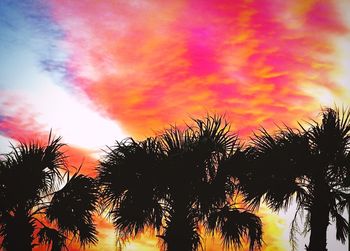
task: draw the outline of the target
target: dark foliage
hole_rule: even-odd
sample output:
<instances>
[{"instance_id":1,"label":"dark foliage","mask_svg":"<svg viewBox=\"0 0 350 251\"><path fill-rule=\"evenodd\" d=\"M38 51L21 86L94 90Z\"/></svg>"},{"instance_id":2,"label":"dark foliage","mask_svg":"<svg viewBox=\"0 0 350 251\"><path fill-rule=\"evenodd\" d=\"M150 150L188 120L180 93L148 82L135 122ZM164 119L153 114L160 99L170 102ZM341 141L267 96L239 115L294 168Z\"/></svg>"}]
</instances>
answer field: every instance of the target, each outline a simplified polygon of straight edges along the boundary
<instances>
[{"instance_id":1,"label":"dark foliage","mask_svg":"<svg viewBox=\"0 0 350 251\"><path fill-rule=\"evenodd\" d=\"M50 134L47 144L42 144L38 142L21 143L17 146L12 146L12 151L4 155L0 162L0 234L3 238L1 245L6 251L31 250L35 245L46 244L54 251L63 249L66 245L66 241L69 236L77 237L82 246L96 243L96 229L92 222L92 214L96 208L97 194L97 189L92 178L76 174L69 178L69 173L66 162L66 157L62 150L61 138L52 138ZM65 177L67 177L66 183L64 185ZM63 184L63 188L59 188Z\"/></svg>"},{"instance_id":2,"label":"dark foliage","mask_svg":"<svg viewBox=\"0 0 350 251\"><path fill-rule=\"evenodd\" d=\"M166 250L197 250L201 245L201 237L199 231L201 225L211 225L207 229L211 231L220 230L226 246L233 245L237 247L241 245L242 236L250 240L251 249L261 246L262 230L261 220L252 214L234 207L231 198L235 191L234 181L231 177L231 166L225 164L228 159L239 154L240 150L236 135L230 134L228 124L219 117L209 117L204 120L194 120L195 126L189 126L184 130L172 127L159 136L142 141L136 141L131 138L117 143L106 151L106 155L102 160L98 169L98 181L100 185L102 203L112 219L117 232L127 238L134 237L147 227L157 231L157 236L162 240ZM214 215L220 215L220 220L208 223ZM221 213L224 207L237 213Z\"/></svg>"},{"instance_id":3,"label":"dark foliage","mask_svg":"<svg viewBox=\"0 0 350 251\"><path fill-rule=\"evenodd\" d=\"M308 128L301 126L299 130L287 127L272 135L263 129L252 140L252 144L246 151L248 158L246 168L236 169L235 176L239 177L240 185L246 200L253 207L258 207L263 200L272 209L277 211L283 208L287 208L294 199L297 204L297 214L306 211L305 231L311 231L309 250L326 250L326 234L329 220L335 220L337 230L336 238L344 243L348 229L348 222L341 216L348 201L350 189L348 178L350 173L350 110L341 111L327 108L322 111L322 122L310 121ZM291 241L295 248L295 231L297 230L296 215L291 230Z\"/></svg>"}]
</instances>

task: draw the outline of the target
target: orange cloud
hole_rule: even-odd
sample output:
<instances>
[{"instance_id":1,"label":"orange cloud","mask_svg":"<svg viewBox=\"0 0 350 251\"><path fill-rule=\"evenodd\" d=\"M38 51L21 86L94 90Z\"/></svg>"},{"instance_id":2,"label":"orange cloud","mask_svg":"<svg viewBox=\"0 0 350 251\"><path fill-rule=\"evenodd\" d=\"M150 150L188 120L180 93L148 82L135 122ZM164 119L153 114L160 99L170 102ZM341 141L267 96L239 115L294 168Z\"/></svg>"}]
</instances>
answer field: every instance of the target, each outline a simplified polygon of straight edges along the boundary
<instances>
[{"instance_id":1,"label":"orange cloud","mask_svg":"<svg viewBox=\"0 0 350 251\"><path fill-rule=\"evenodd\" d=\"M272 119L276 122L295 123L296 117L303 118L310 116L319 106L318 97L304 90L313 85L320 86L328 90L332 95L337 96L337 84L328 78L335 66L329 58L334 53L332 37L348 33L345 26L337 16L336 5L331 1L310 1L301 8L292 2L268 1L221 1L217 3L206 1L174 1L166 3L160 1L98 2L88 1L81 3L66 1L53 1L53 15L66 33L65 43L70 50L71 57L66 67L72 72L73 80L71 84L80 88L101 110L120 123L132 136L145 137L171 123L181 123L190 116L204 116L208 111L226 115L233 124L235 130L239 130L244 137L259 125L273 127ZM301 25L289 25L290 20Z\"/></svg>"}]
</instances>

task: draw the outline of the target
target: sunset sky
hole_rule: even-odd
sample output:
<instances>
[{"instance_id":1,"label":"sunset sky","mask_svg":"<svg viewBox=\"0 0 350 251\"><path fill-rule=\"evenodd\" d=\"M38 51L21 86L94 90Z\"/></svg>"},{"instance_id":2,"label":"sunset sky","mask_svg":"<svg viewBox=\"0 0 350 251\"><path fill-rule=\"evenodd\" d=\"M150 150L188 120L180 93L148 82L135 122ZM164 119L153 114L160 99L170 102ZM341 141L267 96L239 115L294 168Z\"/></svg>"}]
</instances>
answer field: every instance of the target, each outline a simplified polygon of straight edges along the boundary
<instances>
[{"instance_id":1,"label":"sunset sky","mask_svg":"<svg viewBox=\"0 0 350 251\"><path fill-rule=\"evenodd\" d=\"M272 130L283 123L293 126L299 121L316 118L322 106L350 106L350 0L223 0L219 1L203 0L117 0L113 1L13 0L0 0L0 153L8 151L9 141L24 140L47 136L50 129L70 146L67 150L72 164L78 166L83 162L83 172L93 175L93 168L104 147L129 136L141 139L159 132L171 124L182 125L193 117L202 117L209 113L223 114L243 140L248 140L253 131L262 126ZM289 223L293 213L293 209L278 216L263 209L260 213L263 217L266 245L263 250L290 250L288 242ZM100 234L99 245L86 250L114 250L115 242L113 228L105 219L97 218ZM128 244L124 250L158 251L156 239L146 234L141 238ZM334 228L329 229L328 250L347 250L344 246L334 240ZM207 237L206 250L218 250L221 241ZM300 251L308 240L300 237Z\"/></svg>"}]
</instances>

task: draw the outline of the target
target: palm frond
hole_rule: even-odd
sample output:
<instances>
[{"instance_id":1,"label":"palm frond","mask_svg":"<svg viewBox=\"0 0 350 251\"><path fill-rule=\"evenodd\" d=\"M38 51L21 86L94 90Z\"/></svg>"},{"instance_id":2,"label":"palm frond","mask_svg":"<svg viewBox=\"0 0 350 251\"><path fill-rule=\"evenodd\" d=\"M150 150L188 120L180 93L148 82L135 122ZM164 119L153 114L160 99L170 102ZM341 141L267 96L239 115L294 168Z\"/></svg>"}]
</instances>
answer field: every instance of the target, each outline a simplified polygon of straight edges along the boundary
<instances>
[{"instance_id":1,"label":"palm frond","mask_svg":"<svg viewBox=\"0 0 350 251\"><path fill-rule=\"evenodd\" d=\"M253 250L256 248L261 248L262 244L262 223L259 217L248 211L241 211L235 208L231 208L228 206L226 206L209 216L207 227L209 231L213 231L218 230L223 240L224 246L229 249L232 246L237 249L242 248L242 239L247 238L249 241L249 249Z\"/></svg>"},{"instance_id":2,"label":"palm frond","mask_svg":"<svg viewBox=\"0 0 350 251\"><path fill-rule=\"evenodd\" d=\"M52 228L46 227L42 227L37 234L38 238L40 244L51 246L51 251L60 251L64 248L66 248L68 250L66 245L66 241L67 239L65 235L61 233L57 230Z\"/></svg>"},{"instance_id":3,"label":"palm frond","mask_svg":"<svg viewBox=\"0 0 350 251\"><path fill-rule=\"evenodd\" d=\"M203 143L206 149L220 153L225 155L229 151L236 145L237 139L237 135L230 132L230 125L220 116L215 115L213 116L207 116L205 120L198 119L194 119L197 126L195 129L198 139L198 143Z\"/></svg>"},{"instance_id":4,"label":"palm frond","mask_svg":"<svg viewBox=\"0 0 350 251\"><path fill-rule=\"evenodd\" d=\"M336 236L337 240L339 240L343 243L344 243L348 236L347 236L349 228L349 223L342 215L344 212L345 208L349 203L349 194L339 191L333 191L331 194L331 200L329 204L330 210L330 214L333 220L336 224Z\"/></svg>"},{"instance_id":5,"label":"palm frond","mask_svg":"<svg viewBox=\"0 0 350 251\"><path fill-rule=\"evenodd\" d=\"M161 176L160 163L163 158L163 150L157 138L149 138L143 141L138 142L130 138L120 142L108 150L105 157L100 163L97 180L100 187L101 201L103 210L108 210L116 229L123 234L126 239L134 237L139 233L143 231L145 227L150 227L154 229L160 229L163 213L160 201L163 190L160 177Z\"/></svg>"},{"instance_id":6,"label":"palm frond","mask_svg":"<svg viewBox=\"0 0 350 251\"><path fill-rule=\"evenodd\" d=\"M51 139L50 136L48 145L42 145L37 141L27 142L29 143L21 142L18 146L11 145L12 151L4 156L4 159L1 163L1 179L2 193L6 193L8 207L14 206L19 203L22 204L27 204L28 208L32 207L48 194L55 190L55 185L61 177L60 170L65 170L65 156L61 149L63 145L60 141L61 138L55 138ZM21 184L21 192L18 194L18 184Z\"/></svg>"},{"instance_id":7,"label":"palm frond","mask_svg":"<svg viewBox=\"0 0 350 251\"><path fill-rule=\"evenodd\" d=\"M188 147L194 136L191 130L187 130L183 131L178 128L175 126L171 126L170 128L165 130L161 136L160 139L162 144L162 148L170 155L171 154L179 154L180 151L184 151L188 149L185 148Z\"/></svg>"},{"instance_id":8,"label":"palm frond","mask_svg":"<svg viewBox=\"0 0 350 251\"><path fill-rule=\"evenodd\" d=\"M308 164L312 165L312 158L308 148L309 147L307 138L300 132L287 127L274 135L269 134L265 129L261 129L261 135L256 135L252 140L253 144L246 149L246 157L245 168L240 170L238 173L239 182L246 201L253 208L258 207L261 201L265 201L272 209L276 211L289 206L295 194L305 193L305 187L304 177L308 172Z\"/></svg>"},{"instance_id":9,"label":"palm frond","mask_svg":"<svg viewBox=\"0 0 350 251\"><path fill-rule=\"evenodd\" d=\"M122 197L126 190L137 191L145 191L149 193L155 189L156 182L159 171L158 164L162 156L161 148L157 140L153 138L150 138L144 141L137 142L132 139L128 139L120 142L117 142L115 146L111 148L106 152L106 156L102 159L98 168L98 175L97 179L100 187L103 206L113 209L118 202L118 198Z\"/></svg>"},{"instance_id":10,"label":"palm frond","mask_svg":"<svg viewBox=\"0 0 350 251\"><path fill-rule=\"evenodd\" d=\"M163 213L163 209L160 203L157 199L152 193L147 195L143 193L134 194L129 191L128 190L120 201L115 209L110 212L115 228L120 232L122 232L125 239L133 238L139 234L143 232L146 227L150 227L152 229L157 229L159 230L162 224Z\"/></svg>"},{"instance_id":11,"label":"palm frond","mask_svg":"<svg viewBox=\"0 0 350 251\"><path fill-rule=\"evenodd\" d=\"M350 110L345 110L341 113L338 109L324 108L322 112L322 122L320 123L315 121L309 124L311 125L309 129L305 131L310 140L312 144L313 149L319 157L321 162L337 167L337 162L344 154L348 153L350 144Z\"/></svg>"},{"instance_id":12,"label":"palm frond","mask_svg":"<svg viewBox=\"0 0 350 251\"><path fill-rule=\"evenodd\" d=\"M54 195L46 211L46 215L50 222L54 222L58 224L59 230L65 233L71 233L78 238L83 247L88 244L97 244L97 230L92 218L97 206L97 188L93 179L77 173L70 178L62 189L54 193Z\"/></svg>"},{"instance_id":13,"label":"palm frond","mask_svg":"<svg viewBox=\"0 0 350 251\"><path fill-rule=\"evenodd\" d=\"M349 224L345 218L341 215L337 213L336 213L332 215L336 222L336 239L341 241L344 244L347 238L348 238Z\"/></svg>"},{"instance_id":14,"label":"palm frond","mask_svg":"<svg viewBox=\"0 0 350 251\"><path fill-rule=\"evenodd\" d=\"M296 250L298 242L296 236L297 233L301 233L300 232L298 221L298 216L300 216L300 218L303 218L304 212L304 205L303 200L297 200L297 207L293 217L293 219L291 223L289 235L289 240L293 251ZM308 226L309 222L309 218L306 218L306 226ZM307 231L305 228L304 231Z\"/></svg>"}]
</instances>

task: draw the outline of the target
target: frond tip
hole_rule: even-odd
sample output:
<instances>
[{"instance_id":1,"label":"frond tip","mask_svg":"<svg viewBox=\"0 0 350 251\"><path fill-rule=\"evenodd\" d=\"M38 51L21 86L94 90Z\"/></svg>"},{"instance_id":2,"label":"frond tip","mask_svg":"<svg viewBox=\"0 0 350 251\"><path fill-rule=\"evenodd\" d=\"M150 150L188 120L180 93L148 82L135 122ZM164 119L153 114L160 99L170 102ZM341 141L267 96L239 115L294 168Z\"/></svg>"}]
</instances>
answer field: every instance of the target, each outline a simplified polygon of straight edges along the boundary
<instances>
[{"instance_id":1,"label":"frond tip","mask_svg":"<svg viewBox=\"0 0 350 251\"><path fill-rule=\"evenodd\" d=\"M44 226L46 227L41 228L38 233L39 243L51 246L51 251L60 251L64 248L66 248L66 236L58 231L58 230L51 228Z\"/></svg>"},{"instance_id":2,"label":"frond tip","mask_svg":"<svg viewBox=\"0 0 350 251\"><path fill-rule=\"evenodd\" d=\"M247 238L249 242L249 249L253 250L256 248L260 249L262 246L262 233L263 235L262 227L262 223L260 218L254 214L248 211L241 211L235 208L229 208L229 206L225 206L225 207L210 215L208 222L208 227L210 231L219 230L223 240L224 246L229 249L232 246L237 249L242 247L242 239Z\"/></svg>"}]
</instances>

